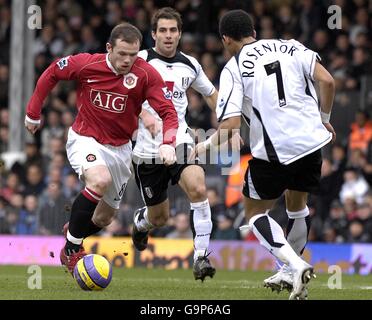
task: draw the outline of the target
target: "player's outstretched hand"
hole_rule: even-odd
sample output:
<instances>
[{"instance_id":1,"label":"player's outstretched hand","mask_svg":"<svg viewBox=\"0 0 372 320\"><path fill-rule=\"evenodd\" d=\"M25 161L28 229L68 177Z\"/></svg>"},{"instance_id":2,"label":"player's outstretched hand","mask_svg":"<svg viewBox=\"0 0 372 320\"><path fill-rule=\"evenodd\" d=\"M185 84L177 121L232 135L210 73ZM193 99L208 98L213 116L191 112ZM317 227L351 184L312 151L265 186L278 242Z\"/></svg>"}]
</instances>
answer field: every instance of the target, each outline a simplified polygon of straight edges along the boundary
<instances>
[{"instance_id":1,"label":"player's outstretched hand","mask_svg":"<svg viewBox=\"0 0 372 320\"><path fill-rule=\"evenodd\" d=\"M336 133L333 127L330 123L323 123L323 124L330 133L332 133L332 142L333 144L336 140Z\"/></svg>"},{"instance_id":2,"label":"player's outstretched hand","mask_svg":"<svg viewBox=\"0 0 372 320\"><path fill-rule=\"evenodd\" d=\"M166 144L162 144L159 148L159 152L160 158L166 166L171 165L175 163L176 161L176 156L175 149L173 146Z\"/></svg>"},{"instance_id":3,"label":"player's outstretched hand","mask_svg":"<svg viewBox=\"0 0 372 320\"><path fill-rule=\"evenodd\" d=\"M28 131L32 134L36 134L34 133L40 128L40 124L35 124L30 122L25 119L25 126Z\"/></svg>"}]
</instances>

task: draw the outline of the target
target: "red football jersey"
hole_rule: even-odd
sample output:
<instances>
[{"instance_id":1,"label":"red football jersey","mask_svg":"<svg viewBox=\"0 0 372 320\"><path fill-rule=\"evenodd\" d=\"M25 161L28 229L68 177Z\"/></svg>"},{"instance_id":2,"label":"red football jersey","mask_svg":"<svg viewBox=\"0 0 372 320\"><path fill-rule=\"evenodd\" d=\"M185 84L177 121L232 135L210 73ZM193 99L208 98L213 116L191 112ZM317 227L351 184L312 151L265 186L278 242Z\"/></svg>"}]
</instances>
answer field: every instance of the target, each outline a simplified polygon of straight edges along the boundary
<instances>
[{"instance_id":1,"label":"red football jersey","mask_svg":"<svg viewBox=\"0 0 372 320\"><path fill-rule=\"evenodd\" d=\"M54 62L46 69L39 79L34 92L27 107L26 114L30 119L39 120L43 101L59 80L77 80L77 103L78 113L72 127L75 132L81 135L95 138L99 143L117 146L127 143L132 137L133 133L138 128L138 117L141 111L142 104L146 99L163 120L163 132L175 132L165 135L164 143L169 144L173 143L178 125L177 115L167 88L160 74L149 64L141 58L137 58L131 69L130 73L124 75L116 73L108 58L108 54L92 54L83 53L72 56L65 57Z\"/></svg>"}]
</instances>

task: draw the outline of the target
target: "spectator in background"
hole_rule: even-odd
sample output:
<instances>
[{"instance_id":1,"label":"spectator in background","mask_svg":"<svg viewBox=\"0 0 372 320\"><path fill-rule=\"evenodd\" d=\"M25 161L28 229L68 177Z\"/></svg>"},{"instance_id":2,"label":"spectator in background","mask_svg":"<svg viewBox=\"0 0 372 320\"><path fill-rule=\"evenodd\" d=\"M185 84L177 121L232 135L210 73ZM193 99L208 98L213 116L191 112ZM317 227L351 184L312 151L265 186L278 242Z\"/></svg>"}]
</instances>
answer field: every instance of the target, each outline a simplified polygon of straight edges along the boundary
<instances>
[{"instance_id":1,"label":"spectator in background","mask_svg":"<svg viewBox=\"0 0 372 320\"><path fill-rule=\"evenodd\" d=\"M347 161L345 148L342 145L335 143L332 147L331 153L332 171L337 173L338 177L339 175L342 181L342 174L345 169Z\"/></svg>"},{"instance_id":2,"label":"spectator in background","mask_svg":"<svg viewBox=\"0 0 372 320\"><path fill-rule=\"evenodd\" d=\"M7 125L0 125L0 153L6 152L8 149L9 133L9 129Z\"/></svg>"},{"instance_id":3,"label":"spectator in background","mask_svg":"<svg viewBox=\"0 0 372 320\"><path fill-rule=\"evenodd\" d=\"M346 214L347 220L349 221L353 220L356 216L357 207L357 203L354 197L347 197L346 198L342 204Z\"/></svg>"},{"instance_id":4,"label":"spectator in background","mask_svg":"<svg viewBox=\"0 0 372 320\"><path fill-rule=\"evenodd\" d=\"M370 236L365 230L362 221L359 219L355 219L350 222L346 241L349 242L353 243L366 242L370 242L371 240Z\"/></svg>"},{"instance_id":5,"label":"spectator in background","mask_svg":"<svg viewBox=\"0 0 372 320\"><path fill-rule=\"evenodd\" d=\"M62 138L64 134L64 130L61 124L61 116L59 111L51 109L50 111L49 109L47 116L46 125L43 129L41 133L41 140L43 148L42 149L42 154L46 156L50 155L51 151L49 148L49 144L52 138Z\"/></svg>"},{"instance_id":6,"label":"spectator in background","mask_svg":"<svg viewBox=\"0 0 372 320\"><path fill-rule=\"evenodd\" d=\"M73 203L73 201L78 195L82 187L81 183L77 176L75 172L69 171L71 172L64 176L63 181L63 193L66 198L69 202Z\"/></svg>"},{"instance_id":7,"label":"spectator in background","mask_svg":"<svg viewBox=\"0 0 372 320\"><path fill-rule=\"evenodd\" d=\"M24 200L24 208L20 210L18 220L16 224L16 234L26 235L30 235L37 234L38 228L37 224L38 220L38 198L33 195L27 195Z\"/></svg>"},{"instance_id":8,"label":"spectator in background","mask_svg":"<svg viewBox=\"0 0 372 320\"><path fill-rule=\"evenodd\" d=\"M4 63L8 64L9 60L10 35L11 15L10 7L8 7L5 2L5 4L0 8L0 46L3 50L0 50L0 63Z\"/></svg>"},{"instance_id":9,"label":"spectator in background","mask_svg":"<svg viewBox=\"0 0 372 320\"><path fill-rule=\"evenodd\" d=\"M345 211L342 205L339 200L334 200L330 206L329 217L325 220L323 229L325 237L331 228L334 232L335 237L334 242L344 242L347 236L348 224L348 220L347 220Z\"/></svg>"},{"instance_id":10,"label":"spectator in background","mask_svg":"<svg viewBox=\"0 0 372 320\"><path fill-rule=\"evenodd\" d=\"M224 213L218 215L216 221L217 219L217 227L215 231L212 235L212 239L217 240L240 240L240 231L237 229L233 227L233 218Z\"/></svg>"},{"instance_id":11,"label":"spectator in background","mask_svg":"<svg viewBox=\"0 0 372 320\"><path fill-rule=\"evenodd\" d=\"M6 201L10 201L12 196L17 193L23 192L22 191L22 186L18 175L14 173L10 172L7 178L5 186L2 188L0 188L0 196L4 198Z\"/></svg>"},{"instance_id":12,"label":"spectator in background","mask_svg":"<svg viewBox=\"0 0 372 320\"><path fill-rule=\"evenodd\" d=\"M316 51L322 58L322 63L326 64L327 66L329 62L328 60L328 56L330 52L329 38L328 34L326 30L318 29L314 34L313 38L313 42L311 46L312 50Z\"/></svg>"},{"instance_id":13,"label":"spectator in background","mask_svg":"<svg viewBox=\"0 0 372 320\"><path fill-rule=\"evenodd\" d=\"M356 43L356 40L359 33L369 32L368 20L369 22L369 15L367 10L365 7L361 7L359 8L358 8L354 16L355 20L355 23L351 26L349 34L350 41L355 47Z\"/></svg>"},{"instance_id":14,"label":"spectator in background","mask_svg":"<svg viewBox=\"0 0 372 320\"><path fill-rule=\"evenodd\" d=\"M193 239L193 235L190 226L190 222L189 215L184 212L180 212L176 214L174 226L175 226L175 230L171 232L166 235L166 238L177 239Z\"/></svg>"},{"instance_id":15,"label":"spectator in background","mask_svg":"<svg viewBox=\"0 0 372 320\"><path fill-rule=\"evenodd\" d=\"M277 23L276 25L278 26L276 31L280 33L281 34L288 32L294 34L297 39L298 27L298 15L293 13L291 6L283 4L279 8L277 12L276 19L277 17Z\"/></svg>"},{"instance_id":16,"label":"spectator in background","mask_svg":"<svg viewBox=\"0 0 372 320\"><path fill-rule=\"evenodd\" d=\"M366 48L360 47L354 48L352 62L349 66L347 72L348 77L345 84L347 89L351 90L360 89L360 78L364 75L371 73L371 62L370 58L369 53Z\"/></svg>"},{"instance_id":17,"label":"spectator in background","mask_svg":"<svg viewBox=\"0 0 372 320\"><path fill-rule=\"evenodd\" d=\"M316 4L314 0L305 0L297 2L297 10L295 11L299 13L299 25L301 30L301 34L299 40L299 41L304 43L306 46L309 42L316 29L318 29L322 24L323 17L322 13L323 9L321 6Z\"/></svg>"},{"instance_id":18,"label":"spectator in background","mask_svg":"<svg viewBox=\"0 0 372 320\"><path fill-rule=\"evenodd\" d=\"M367 151L369 142L372 140L372 123L369 118L368 112L362 110L358 110L355 115L355 121L351 125L351 132L349 136L349 146L348 144L350 150L359 149L365 152Z\"/></svg>"},{"instance_id":19,"label":"spectator in background","mask_svg":"<svg viewBox=\"0 0 372 320\"><path fill-rule=\"evenodd\" d=\"M187 93L188 99L188 107L186 117L186 121L191 128L198 129L202 129L206 131L211 128L211 111L209 107L205 104L203 99L201 98L199 94L194 91L195 90L190 89Z\"/></svg>"},{"instance_id":20,"label":"spectator in background","mask_svg":"<svg viewBox=\"0 0 372 320\"><path fill-rule=\"evenodd\" d=\"M63 42L59 37L55 37L55 33L54 26L50 24L45 24L41 31L40 36L36 38L33 48L34 48L34 55L37 55L41 53L45 55L48 61L51 62L53 57L62 55L63 48Z\"/></svg>"},{"instance_id":21,"label":"spectator in background","mask_svg":"<svg viewBox=\"0 0 372 320\"><path fill-rule=\"evenodd\" d=\"M101 231L100 235L105 237L122 236L128 236L129 234L129 230L123 224L119 216L116 216L112 221L112 222Z\"/></svg>"},{"instance_id":22,"label":"spectator in background","mask_svg":"<svg viewBox=\"0 0 372 320\"><path fill-rule=\"evenodd\" d=\"M84 26L81 31L81 37L80 35L81 41L77 51L81 52L85 52L93 54L100 51L100 46L92 29L90 26Z\"/></svg>"},{"instance_id":23,"label":"spectator in background","mask_svg":"<svg viewBox=\"0 0 372 320\"><path fill-rule=\"evenodd\" d=\"M24 201L22 194L18 193L14 193L11 197L9 203L9 205L6 210L6 219L9 230L11 234L16 234L17 229L17 225L19 218L20 213L23 207Z\"/></svg>"},{"instance_id":24,"label":"spectator in background","mask_svg":"<svg viewBox=\"0 0 372 320\"><path fill-rule=\"evenodd\" d=\"M12 164L11 171L15 173L19 176L22 183L26 185L27 179L27 172L28 168L32 165L35 165L42 169L43 165L43 159L41 155L37 145L33 138L31 140L27 141L26 140L24 151L26 157L25 161L21 163L22 162L16 161L13 165Z\"/></svg>"},{"instance_id":25,"label":"spectator in background","mask_svg":"<svg viewBox=\"0 0 372 320\"><path fill-rule=\"evenodd\" d=\"M25 195L29 195L32 194L38 196L42 193L45 187L45 184L43 180L43 174L42 169L39 165L35 164L31 164L26 170L26 177L24 193Z\"/></svg>"},{"instance_id":26,"label":"spectator in background","mask_svg":"<svg viewBox=\"0 0 372 320\"><path fill-rule=\"evenodd\" d=\"M365 201L357 206L356 217L363 225L364 230L368 235L371 241L372 239L372 216L371 207L368 202Z\"/></svg>"},{"instance_id":27,"label":"spectator in background","mask_svg":"<svg viewBox=\"0 0 372 320\"><path fill-rule=\"evenodd\" d=\"M7 214L6 207L8 206L9 202L1 196L0 197L0 234L9 234L10 232L8 223L6 218Z\"/></svg>"},{"instance_id":28,"label":"spectator in background","mask_svg":"<svg viewBox=\"0 0 372 320\"><path fill-rule=\"evenodd\" d=\"M1 60L0 63L0 107L2 106L7 107L8 105L8 100L9 82L9 70L7 65L1 64ZM3 120L1 123L3 124Z\"/></svg>"},{"instance_id":29,"label":"spectator in background","mask_svg":"<svg viewBox=\"0 0 372 320\"><path fill-rule=\"evenodd\" d=\"M337 183L337 173L332 170L332 165L329 159L323 159L321 170L320 186L320 190L316 198L316 203L317 215L324 221L328 216L331 203L334 199L338 198L342 183Z\"/></svg>"},{"instance_id":30,"label":"spectator in background","mask_svg":"<svg viewBox=\"0 0 372 320\"><path fill-rule=\"evenodd\" d=\"M364 177L359 174L354 168L347 168L344 173L344 182L341 188L340 195L340 199L343 204L345 203L347 198L351 198L355 199L356 203L359 204L363 202L363 196L369 191L369 186Z\"/></svg>"},{"instance_id":31,"label":"spectator in background","mask_svg":"<svg viewBox=\"0 0 372 320\"><path fill-rule=\"evenodd\" d=\"M50 183L47 187L44 197L44 201L41 205L39 219L39 233L43 235L53 235L60 234L64 224L68 221L69 217L69 210L65 210L71 206L71 205L62 193L61 186L59 183Z\"/></svg>"},{"instance_id":32,"label":"spectator in background","mask_svg":"<svg viewBox=\"0 0 372 320\"><path fill-rule=\"evenodd\" d=\"M5 108L1 108L1 103L0 105L0 123L3 125L9 125L9 110Z\"/></svg>"},{"instance_id":33,"label":"spectator in background","mask_svg":"<svg viewBox=\"0 0 372 320\"><path fill-rule=\"evenodd\" d=\"M53 169L51 168L57 169L60 171L61 177L65 177L67 175L72 171L70 166L68 164L65 153L63 152L56 152L51 160L51 161L49 164L49 170Z\"/></svg>"}]
</instances>

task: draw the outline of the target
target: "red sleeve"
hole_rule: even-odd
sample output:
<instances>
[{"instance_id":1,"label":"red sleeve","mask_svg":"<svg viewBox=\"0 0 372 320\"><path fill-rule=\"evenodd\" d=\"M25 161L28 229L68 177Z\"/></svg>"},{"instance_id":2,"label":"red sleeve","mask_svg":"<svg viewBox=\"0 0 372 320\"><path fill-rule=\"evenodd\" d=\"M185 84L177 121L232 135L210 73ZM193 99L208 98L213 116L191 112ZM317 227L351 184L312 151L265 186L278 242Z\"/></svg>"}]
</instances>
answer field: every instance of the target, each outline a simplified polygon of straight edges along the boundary
<instances>
[{"instance_id":1,"label":"red sleeve","mask_svg":"<svg viewBox=\"0 0 372 320\"><path fill-rule=\"evenodd\" d=\"M39 120L43 103L48 94L52 90L59 80L73 80L78 79L80 70L86 63L90 54L79 54L74 56L68 56L54 61L42 74L37 82L33 95L31 97L26 110L26 115L30 118L34 120Z\"/></svg>"},{"instance_id":2,"label":"red sleeve","mask_svg":"<svg viewBox=\"0 0 372 320\"><path fill-rule=\"evenodd\" d=\"M151 66L148 74L149 76L145 96L151 106L159 115L163 122L163 144L175 144L177 131L178 127L178 118L177 113L172 102L172 93L168 89L162 78L158 72Z\"/></svg>"}]
</instances>

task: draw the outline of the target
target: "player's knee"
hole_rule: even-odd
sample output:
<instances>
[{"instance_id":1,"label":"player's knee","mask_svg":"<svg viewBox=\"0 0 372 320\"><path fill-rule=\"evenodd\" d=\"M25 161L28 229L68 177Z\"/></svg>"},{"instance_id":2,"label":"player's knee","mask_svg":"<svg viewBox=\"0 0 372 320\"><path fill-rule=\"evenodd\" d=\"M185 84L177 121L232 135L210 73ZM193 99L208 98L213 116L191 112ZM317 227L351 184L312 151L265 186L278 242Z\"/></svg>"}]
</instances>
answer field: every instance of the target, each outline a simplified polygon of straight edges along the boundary
<instances>
[{"instance_id":1,"label":"player's knee","mask_svg":"<svg viewBox=\"0 0 372 320\"><path fill-rule=\"evenodd\" d=\"M108 188L111 184L112 183L112 179L110 175L108 174L101 174L103 175L96 176L94 180L92 181L91 182L91 187L95 190L102 194L104 194Z\"/></svg>"},{"instance_id":2,"label":"player's knee","mask_svg":"<svg viewBox=\"0 0 372 320\"><path fill-rule=\"evenodd\" d=\"M190 198L191 201L196 202L205 200L207 196L206 192L206 188L205 184L197 184L193 186L189 192Z\"/></svg>"}]
</instances>

